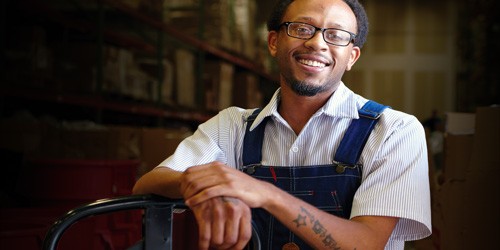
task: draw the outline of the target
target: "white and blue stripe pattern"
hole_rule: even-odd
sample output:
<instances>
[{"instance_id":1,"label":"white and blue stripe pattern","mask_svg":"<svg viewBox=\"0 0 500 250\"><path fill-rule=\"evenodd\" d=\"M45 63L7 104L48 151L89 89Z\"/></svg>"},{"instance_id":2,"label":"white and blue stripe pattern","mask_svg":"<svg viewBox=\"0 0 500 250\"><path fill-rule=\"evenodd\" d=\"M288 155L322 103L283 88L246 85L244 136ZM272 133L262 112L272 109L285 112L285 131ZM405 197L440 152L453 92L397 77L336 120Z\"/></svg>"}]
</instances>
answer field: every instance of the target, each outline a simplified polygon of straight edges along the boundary
<instances>
[{"instance_id":1,"label":"white and blue stripe pattern","mask_svg":"<svg viewBox=\"0 0 500 250\"><path fill-rule=\"evenodd\" d=\"M360 157L360 162L363 166L362 182L354 198L351 217L366 215L401 217L392 235L391 240L385 249L402 249L402 241L419 239L431 234L430 196L428 174L427 152L424 131L419 121L413 116L390 109L386 109L372 132ZM251 129L258 125L266 115L271 117L266 126L266 134L263 144L262 164L270 166L296 166L319 165L332 163L335 152L351 120L358 118L358 111L368 100L354 93L342 83L323 108L317 111L297 136L278 112L279 89L275 94L269 104L263 109L254 122ZM245 119L254 111L233 107L222 111L216 116L200 126L195 133L180 144L175 153L160 164L182 172L189 167L215 161L220 161L237 168L242 167L242 146L245 129Z\"/></svg>"}]
</instances>

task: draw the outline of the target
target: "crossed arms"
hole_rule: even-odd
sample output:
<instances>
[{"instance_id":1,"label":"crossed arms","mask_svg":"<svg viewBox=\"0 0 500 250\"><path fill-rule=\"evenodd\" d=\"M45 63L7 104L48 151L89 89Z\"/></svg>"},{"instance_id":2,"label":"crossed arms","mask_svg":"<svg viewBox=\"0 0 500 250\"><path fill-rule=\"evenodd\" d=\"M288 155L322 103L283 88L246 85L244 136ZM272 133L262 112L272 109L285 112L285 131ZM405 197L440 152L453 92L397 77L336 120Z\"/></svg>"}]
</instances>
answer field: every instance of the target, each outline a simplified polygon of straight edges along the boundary
<instances>
[{"instance_id":1,"label":"crossed arms","mask_svg":"<svg viewBox=\"0 0 500 250\"><path fill-rule=\"evenodd\" d=\"M219 162L213 162L208 164L192 167L183 172L178 172L166 167L158 167L140 178L134 188L134 194L141 194L152 193L172 198L183 198L188 206L192 209L198 224L200 237L199 242L200 249L207 249L211 247L218 249L243 249L251 237L251 208L263 208L275 217L293 232L303 239L315 249L383 249L398 221L396 217L372 216L360 216L347 220L327 213L293 196L271 184L254 178L240 171Z\"/></svg>"}]
</instances>

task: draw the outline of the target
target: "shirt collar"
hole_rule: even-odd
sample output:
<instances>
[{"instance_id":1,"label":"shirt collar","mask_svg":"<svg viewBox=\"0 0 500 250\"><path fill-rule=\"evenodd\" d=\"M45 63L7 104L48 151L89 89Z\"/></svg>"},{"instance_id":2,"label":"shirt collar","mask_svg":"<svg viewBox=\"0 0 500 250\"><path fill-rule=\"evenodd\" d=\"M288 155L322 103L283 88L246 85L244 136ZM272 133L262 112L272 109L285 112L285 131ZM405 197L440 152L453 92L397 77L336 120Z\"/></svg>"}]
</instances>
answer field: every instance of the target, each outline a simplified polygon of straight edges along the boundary
<instances>
[{"instance_id":1,"label":"shirt collar","mask_svg":"<svg viewBox=\"0 0 500 250\"><path fill-rule=\"evenodd\" d=\"M325 115L333 117L342 118L359 119L358 110L357 95L351 90L345 86L345 84L341 81L337 89L330 98L325 105L321 108L319 112L323 112Z\"/></svg>"},{"instance_id":2,"label":"shirt collar","mask_svg":"<svg viewBox=\"0 0 500 250\"><path fill-rule=\"evenodd\" d=\"M359 119L358 110L356 99L356 95L348 88L341 81L337 89L327 102L314 116L318 116L322 114L333 117L342 118ZM265 106L256 118L251 126L250 130L253 130L257 126L267 117L273 116L280 117L278 110L281 94L280 87L275 92L269 103Z\"/></svg>"}]
</instances>

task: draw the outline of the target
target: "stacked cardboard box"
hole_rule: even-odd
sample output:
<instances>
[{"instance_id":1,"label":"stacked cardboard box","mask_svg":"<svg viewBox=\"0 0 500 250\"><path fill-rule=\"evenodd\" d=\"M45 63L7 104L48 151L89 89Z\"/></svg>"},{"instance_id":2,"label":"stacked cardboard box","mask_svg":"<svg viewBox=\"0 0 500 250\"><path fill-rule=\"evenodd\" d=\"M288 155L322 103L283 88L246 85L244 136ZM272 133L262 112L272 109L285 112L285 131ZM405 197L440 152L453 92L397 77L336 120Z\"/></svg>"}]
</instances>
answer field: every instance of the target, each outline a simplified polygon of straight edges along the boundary
<instances>
[{"instance_id":1,"label":"stacked cardboard box","mask_svg":"<svg viewBox=\"0 0 500 250\"><path fill-rule=\"evenodd\" d=\"M238 71L235 72L234 83L235 87L233 89L232 97L232 101L233 105L245 108L257 108L262 107L263 103L263 94L260 89L260 84L259 80L257 76L249 72Z\"/></svg>"},{"instance_id":2,"label":"stacked cardboard box","mask_svg":"<svg viewBox=\"0 0 500 250\"><path fill-rule=\"evenodd\" d=\"M105 126L88 122L58 123L48 123L47 121L39 120L27 114L24 114L0 121L0 149L19 152L29 159L54 159L107 160L140 160L141 164L138 174L142 174L156 166L164 159L173 153L179 142L193 133L189 129L184 127L176 128L147 128L128 126Z\"/></svg>"},{"instance_id":3,"label":"stacked cardboard box","mask_svg":"<svg viewBox=\"0 0 500 250\"><path fill-rule=\"evenodd\" d=\"M0 203L2 207L0 219L0 249L40 249L42 240L48 228L60 215L77 206L98 199L130 195L137 176L153 168L174 151L180 141L191 134L190 130L185 128L146 128L122 126L105 126L88 122L59 122L52 119L38 119L28 113L21 113L10 118L0 120L0 152L19 152L22 158L16 166L2 156L4 179L0 193ZM142 217L140 211L125 211L108 215L102 215L86 219L71 228L62 239L60 246L65 249L124 249L136 243L141 238L141 223ZM8 205L8 209L3 208Z\"/></svg>"},{"instance_id":4,"label":"stacked cardboard box","mask_svg":"<svg viewBox=\"0 0 500 250\"><path fill-rule=\"evenodd\" d=\"M232 100L233 86L235 89L239 89L238 85L234 80L234 66L228 63L219 61L210 61L206 62L204 70L205 70L204 75L205 92L206 108L209 110L215 110L215 111L229 107L233 104Z\"/></svg>"},{"instance_id":5,"label":"stacked cardboard box","mask_svg":"<svg viewBox=\"0 0 500 250\"><path fill-rule=\"evenodd\" d=\"M466 173L466 178L464 193L464 210L465 214L464 223L464 249L492 249L498 246L498 237L500 234L500 229L498 225L500 224L500 189L497 185L500 174L500 107L495 108L481 108L477 110L476 117L476 131L474 137L474 141L470 164Z\"/></svg>"},{"instance_id":6,"label":"stacked cardboard box","mask_svg":"<svg viewBox=\"0 0 500 250\"><path fill-rule=\"evenodd\" d=\"M196 95L197 88L196 87L196 67L195 54L188 50L184 49L179 49L175 51L176 91L176 103L181 106L194 108L197 104Z\"/></svg>"},{"instance_id":7,"label":"stacked cardboard box","mask_svg":"<svg viewBox=\"0 0 500 250\"><path fill-rule=\"evenodd\" d=\"M213 1L181 1L165 1L163 5L164 12L163 16L166 23L188 35L199 38L212 45L243 54L250 58L256 58L255 44L256 30L254 22L255 12L255 1L247 0L215 0Z\"/></svg>"},{"instance_id":8,"label":"stacked cardboard box","mask_svg":"<svg viewBox=\"0 0 500 250\"><path fill-rule=\"evenodd\" d=\"M492 249L498 244L496 238L500 233L498 226L500 222L500 189L496 188L497 179L500 174L500 108L496 107L478 108L476 114L449 114L447 124L448 129L445 140L444 184L437 190L433 191L437 198L433 205L433 222L435 243L441 249Z\"/></svg>"},{"instance_id":9,"label":"stacked cardboard box","mask_svg":"<svg viewBox=\"0 0 500 250\"><path fill-rule=\"evenodd\" d=\"M186 128L141 128L141 140L140 144L141 152L141 166L138 174L139 176L149 171L155 167L169 156L174 153L179 143L184 139L192 134L190 130Z\"/></svg>"}]
</instances>

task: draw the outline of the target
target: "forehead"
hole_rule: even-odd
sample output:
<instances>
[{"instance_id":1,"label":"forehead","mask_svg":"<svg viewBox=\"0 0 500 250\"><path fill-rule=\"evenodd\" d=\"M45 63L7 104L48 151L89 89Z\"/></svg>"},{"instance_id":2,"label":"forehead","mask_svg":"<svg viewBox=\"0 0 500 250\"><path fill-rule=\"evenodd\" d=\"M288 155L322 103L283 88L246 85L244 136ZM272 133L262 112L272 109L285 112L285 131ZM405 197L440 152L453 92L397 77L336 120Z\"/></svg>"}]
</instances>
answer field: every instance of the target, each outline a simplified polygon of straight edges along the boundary
<instances>
[{"instance_id":1,"label":"forehead","mask_svg":"<svg viewBox=\"0 0 500 250\"><path fill-rule=\"evenodd\" d=\"M343 0L294 0L289 6L283 18L283 21L298 21L307 22L320 27L341 28L356 33L357 27L356 17L348 5Z\"/></svg>"}]
</instances>

